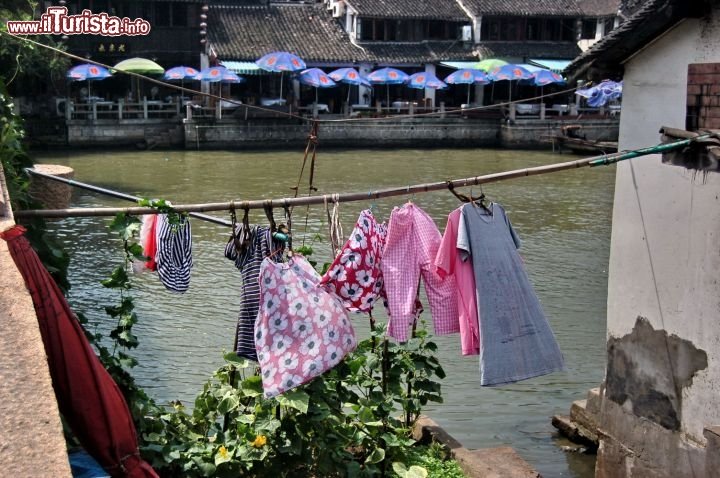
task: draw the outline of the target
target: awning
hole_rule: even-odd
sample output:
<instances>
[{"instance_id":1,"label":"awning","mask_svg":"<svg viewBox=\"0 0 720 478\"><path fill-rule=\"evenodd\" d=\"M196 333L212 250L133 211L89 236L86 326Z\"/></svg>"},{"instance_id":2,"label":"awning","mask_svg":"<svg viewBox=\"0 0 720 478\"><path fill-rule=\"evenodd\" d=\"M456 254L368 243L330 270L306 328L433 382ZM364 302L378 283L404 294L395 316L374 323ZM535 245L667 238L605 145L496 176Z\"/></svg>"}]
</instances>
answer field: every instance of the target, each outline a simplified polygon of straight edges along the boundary
<instances>
[{"instance_id":1,"label":"awning","mask_svg":"<svg viewBox=\"0 0 720 478\"><path fill-rule=\"evenodd\" d=\"M262 69L254 62L230 61L221 61L221 64L229 70L235 73L243 75L255 75L270 74L270 72Z\"/></svg>"},{"instance_id":2,"label":"awning","mask_svg":"<svg viewBox=\"0 0 720 478\"><path fill-rule=\"evenodd\" d=\"M561 74L564 69L570 64L572 60L563 60L541 59L529 59L528 61L529 63Z\"/></svg>"},{"instance_id":3,"label":"awning","mask_svg":"<svg viewBox=\"0 0 720 478\"><path fill-rule=\"evenodd\" d=\"M441 65L456 69L477 69L478 61L445 61L440 63Z\"/></svg>"}]
</instances>

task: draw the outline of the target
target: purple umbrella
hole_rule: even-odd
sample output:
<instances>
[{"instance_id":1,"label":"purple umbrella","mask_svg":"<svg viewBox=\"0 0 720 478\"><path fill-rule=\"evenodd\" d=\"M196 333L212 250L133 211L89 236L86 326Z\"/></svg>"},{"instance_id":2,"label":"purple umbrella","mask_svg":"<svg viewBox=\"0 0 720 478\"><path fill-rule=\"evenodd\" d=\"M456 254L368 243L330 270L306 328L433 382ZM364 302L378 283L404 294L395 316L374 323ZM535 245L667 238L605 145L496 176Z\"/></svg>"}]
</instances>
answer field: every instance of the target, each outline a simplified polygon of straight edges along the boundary
<instances>
[{"instance_id":1,"label":"purple umbrella","mask_svg":"<svg viewBox=\"0 0 720 478\"><path fill-rule=\"evenodd\" d=\"M280 96L282 99L283 76L284 72L291 72L303 70L307 68L305 62L299 57L293 53L279 51L266 54L255 62L261 69L268 71L281 73L280 88Z\"/></svg>"},{"instance_id":2,"label":"purple umbrella","mask_svg":"<svg viewBox=\"0 0 720 478\"><path fill-rule=\"evenodd\" d=\"M474 83L483 84L488 84L490 81L485 72L477 69L459 69L446 77L444 81L450 84L468 84L468 90L467 103L470 104L470 85Z\"/></svg>"},{"instance_id":3,"label":"purple umbrella","mask_svg":"<svg viewBox=\"0 0 720 478\"><path fill-rule=\"evenodd\" d=\"M394 68L388 67L376 70L367 75L367 79L373 84L387 84L387 106L389 107L390 104L389 99L389 84L400 84L404 83L410 77L404 72Z\"/></svg>"},{"instance_id":4,"label":"purple umbrella","mask_svg":"<svg viewBox=\"0 0 720 478\"><path fill-rule=\"evenodd\" d=\"M223 66L217 66L215 67L209 67L201 70L195 77L196 80L204 81L214 83L220 82L221 83L232 83L236 84L246 81L245 79L230 71ZM222 90L219 95L222 101Z\"/></svg>"}]
</instances>

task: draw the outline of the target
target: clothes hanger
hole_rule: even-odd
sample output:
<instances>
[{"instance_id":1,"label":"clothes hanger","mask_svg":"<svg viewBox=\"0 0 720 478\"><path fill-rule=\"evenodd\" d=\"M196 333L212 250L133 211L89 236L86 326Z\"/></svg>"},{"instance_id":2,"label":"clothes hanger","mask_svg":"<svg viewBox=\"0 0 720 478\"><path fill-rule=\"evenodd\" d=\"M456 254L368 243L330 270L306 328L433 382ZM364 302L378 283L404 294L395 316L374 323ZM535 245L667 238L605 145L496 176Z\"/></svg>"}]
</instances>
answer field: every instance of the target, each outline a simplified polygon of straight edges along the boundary
<instances>
[{"instance_id":1,"label":"clothes hanger","mask_svg":"<svg viewBox=\"0 0 720 478\"><path fill-rule=\"evenodd\" d=\"M482 190L482 185L480 185L481 189L481 194L478 198L472 196L472 188L471 186L470 196L467 196L458 192L454 190L454 185L451 181L447 181L447 186L449 191L457 198L461 201L465 203L470 203L476 206L480 206L490 215L492 215L492 211L485 203L486 196Z\"/></svg>"},{"instance_id":2,"label":"clothes hanger","mask_svg":"<svg viewBox=\"0 0 720 478\"><path fill-rule=\"evenodd\" d=\"M244 213L242 221L243 228L242 229L242 235L238 238L237 231L237 221L236 210L234 201L231 201L230 211L231 215L231 222L232 234L231 238L233 241L236 252L241 253L246 250L250 243L249 209L248 207L244 207Z\"/></svg>"}]
</instances>

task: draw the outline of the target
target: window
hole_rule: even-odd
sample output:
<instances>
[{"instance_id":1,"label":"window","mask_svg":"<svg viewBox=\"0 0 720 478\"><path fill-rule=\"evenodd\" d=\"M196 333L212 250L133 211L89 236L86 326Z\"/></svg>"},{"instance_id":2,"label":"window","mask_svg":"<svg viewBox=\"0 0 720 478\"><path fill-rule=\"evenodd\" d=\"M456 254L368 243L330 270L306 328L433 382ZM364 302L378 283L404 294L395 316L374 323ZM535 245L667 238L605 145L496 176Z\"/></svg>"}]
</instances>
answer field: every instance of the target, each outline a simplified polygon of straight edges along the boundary
<instances>
[{"instance_id":1,"label":"window","mask_svg":"<svg viewBox=\"0 0 720 478\"><path fill-rule=\"evenodd\" d=\"M540 40L540 19L528 19L526 23L526 40L532 41L536 41Z\"/></svg>"},{"instance_id":2,"label":"window","mask_svg":"<svg viewBox=\"0 0 720 478\"><path fill-rule=\"evenodd\" d=\"M487 20L483 19L481 34L481 39L491 41L500 39L500 20L497 18L488 18Z\"/></svg>"},{"instance_id":3,"label":"window","mask_svg":"<svg viewBox=\"0 0 720 478\"><path fill-rule=\"evenodd\" d=\"M172 25L175 27L184 27L188 26L188 18L187 5L183 3L177 2L172 3Z\"/></svg>"},{"instance_id":4,"label":"window","mask_svg":"<svg viewBox=\"0 0 720 478\"><path fill-rule=\"evenodd\" d=\"M576 31L575 27L576 21L573 19L562 19L560 26L560 36L558 39L562 41L576 41Z\"/></svg>"},{"instance_id":5,"label":"window","mask_svg":"<svg viewBox=\"0 0 720 478\"><path fill-rule=\"evenodd\" d=\"M604 21L604 35L606 35L610 33L614 28L615 23L615 19L613 18L609 18Z\"/></svg>"},{"instance_id":6,"label":"window","mask_svg":"<svg viewBox=\"0 0 720 478\"><path fill-rule=\"evenodd\" d=\"M162 2L156 2L155 5L154 26L163 27L167 27L171 25L171 16L170 3Z\"/></svg>"},{"instance_id":7,"label":"window","mask_svg":"<svg viewBox=\"0 0 720 478\"><path fill-rule=\"evenodd\" d=\"M442 21L433 20L428 22L427 39L438 40L445 39L445 27Z\"/></svg>"},{"instance_id":8,"label":"window","mask_svg":"<svg viewBox=\"0 0 720 478\"><path fill-rule=\"evenodd\" d=\"M583 19L581 26L581 39L594 39L596 34L596 29L597 21L594 19Z\"/></svg>"}]
</instances>

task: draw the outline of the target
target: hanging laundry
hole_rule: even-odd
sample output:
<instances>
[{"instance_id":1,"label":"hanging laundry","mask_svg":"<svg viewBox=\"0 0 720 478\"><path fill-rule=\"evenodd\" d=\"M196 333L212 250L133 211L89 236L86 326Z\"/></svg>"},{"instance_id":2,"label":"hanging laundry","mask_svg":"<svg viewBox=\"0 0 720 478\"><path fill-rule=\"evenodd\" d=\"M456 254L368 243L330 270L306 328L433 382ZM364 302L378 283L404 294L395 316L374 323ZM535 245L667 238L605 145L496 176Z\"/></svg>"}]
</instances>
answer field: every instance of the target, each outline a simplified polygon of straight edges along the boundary
<instances>
[{"instance_id":1,"label":"hanging laundry","mask_svg":"<svg viewBox=\"0 0 720 478\"><path fill-rule=\"evenodd\" d=\"M156 243L156 227L158 214L148 214L143 216L139 238L139 242L143 249L143 255L149 259L144 262L133 262L133 268L134 272L139 273L148 270L153 271L157 271L156 254L157 250Z\"/></svg>"},{"instance_id":2,"label":"hanging laundry","mask_svg":"<svg viewBox=\"0 0 720 478\"><path fill-rule=\"evenodd\" d=\"M193 264L192 257L192 240L190 223L186 216L180 215L179 224L170 224L165 213L156 218L156 254L157 270L160 280L167 289L173 292L184 293L189 287L191 269Z\"/></svg>"},{"instance_id":3,"label":"hanging laundry","mask_svg":"<svg viewBox=\"0 0 720 478\"><path fill-rule=\"evenodd\" d=\"M335 366L350 352L354 350L357 344L353 327L341 302L332 294L319 285L320 277L310 264L301 256L295 255L286 263L277 263L268 258L263 261L260 270L260 309L255 326L255 343L265 396L273 397L307 382Z\"/></svg>"},{"instance_id":4,"label":"hanging laundry","mask_svg":"<svg viewBox=\"0 0 720 478\"><path fill-rule=\"evenodd\" d=\"M471 261L463 261L457 247L457 241L458 227L461 220L461 209L459 208L449 214L445 230L435 261L436 272L441 278L454 277L457 288L457 293L461 349L463 355L478 355L480 347L480 333L478 319L475 280L474 273Z\"/></svg>"},{"instance_id":5,"label":"hanging laundry","mask_svg":"<svg viewBox=\"0 0 720 478\"><path fill-rule=\"evenodd\" d=\"M443 279L435 273L434 263L441 241L441 234L430 216L414 204L409 203L399 208L395 207L391 214L381 265L390 318L388 326L388 334L399 341L407 341L409 328L415 323L418 314L416 303L419 280L422 276L429 302L436 336L459 332L458 308L454 278L450 277Z\"/></svg>"},{"instance_id":6,"label":"hanging laundry","mask_svg":"<svg viewBox=\"0 0 720 478\"><path fill-rule=\"evenodd\" d=\"M385 241L386 231L385 225L377 222L370 210L362 210L349 239L342 248L320 282L330 292L335 294L339 297L346 309L353 312L370 312L383 290L383 280L380 265L381 256Z\"/></svg>"},{"instance_id":7,"label":"hanging laundry","mask_svg":"<svg viewBox=\"0 0 720 478\"><path fill-rule=\"evenodd\" d=\"M278 240L273 239L271 227L265 226L249 226L246 248L235 238L242 238L245 227L239 223L225 248L225 257L233 261L236 267L241 272L241 293L240 310L236 330L236 340L235 351L238 356L251 360L257 361L254 337L254 325L258 315L260 300L260 290L259 279L260 267L264 259L269 256L275 251L283 251L284 243ZM281 261L280 253L273 255L272 260Z\"/></svg>"},{"instance_id":8,"label":"hanging laundry","mask_svg":"<svg viewBox=\"0 0 720 478\"><path fill-rule=\"evenodd\" d=\"M475 277L481 334L480 357L481 385L496 385L514 382L562 370L564 366L563 357L549 324L531 284L518 251L520 241L502 207L495 203L490 204L488 211L470 202L461 208L461 220L458 229L457 245L463 259L472 261Z\"/></svg>"}]
</instances>

